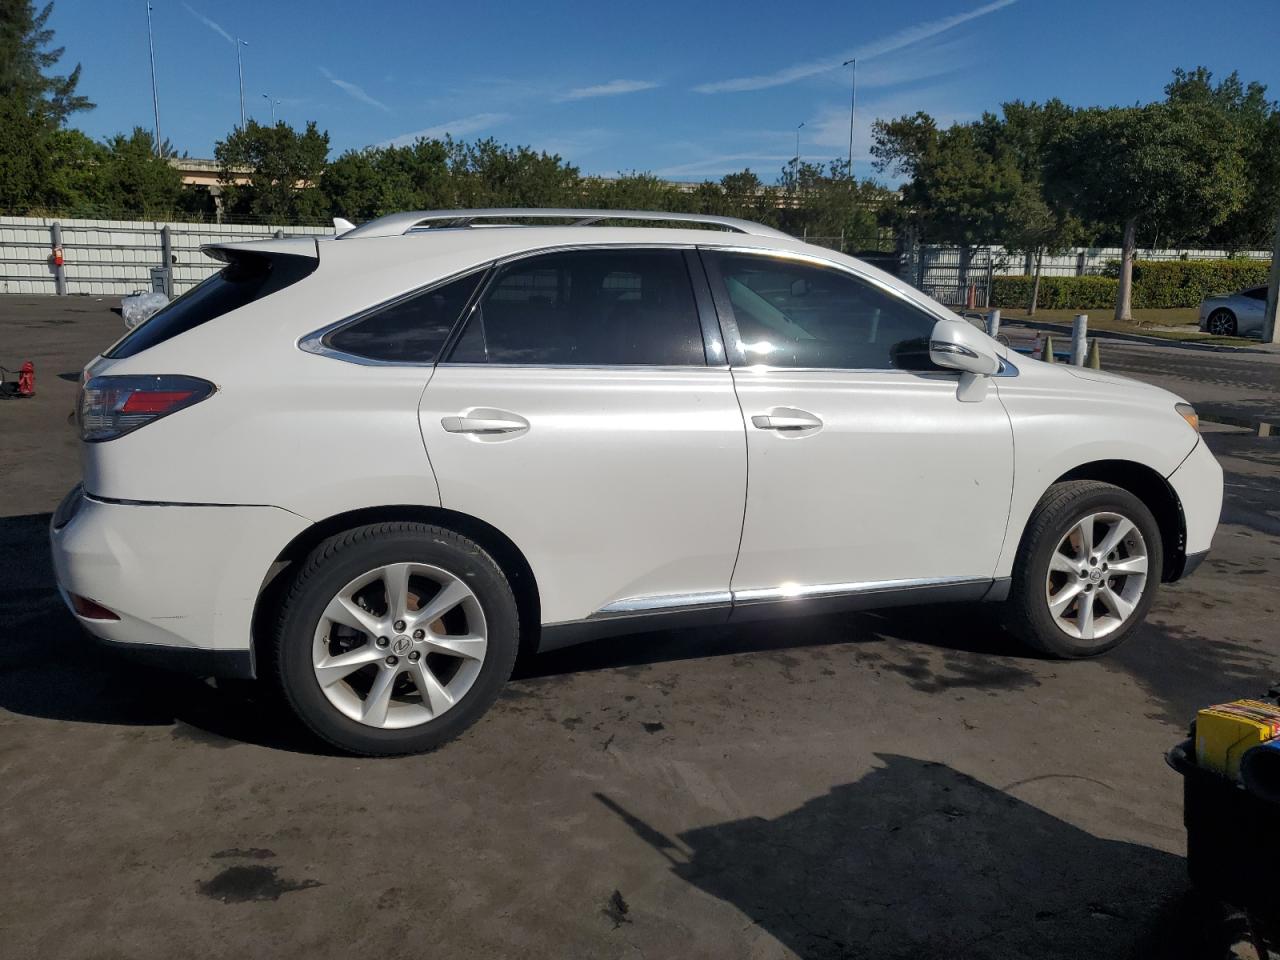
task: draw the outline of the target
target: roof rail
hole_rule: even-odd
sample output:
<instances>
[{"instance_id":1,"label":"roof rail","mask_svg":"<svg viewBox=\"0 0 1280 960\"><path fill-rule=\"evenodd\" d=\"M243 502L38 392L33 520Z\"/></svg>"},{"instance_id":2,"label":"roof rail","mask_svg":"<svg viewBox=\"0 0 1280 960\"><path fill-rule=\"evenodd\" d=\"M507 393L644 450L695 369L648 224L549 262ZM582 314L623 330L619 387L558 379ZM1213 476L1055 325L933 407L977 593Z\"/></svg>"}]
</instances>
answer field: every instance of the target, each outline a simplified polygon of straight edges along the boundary
<instances>
[{"instance_id":1,"label":"roof rail","mask_svg":"<svg viewBox=\"0 0 1280 960\"><path fill-rule=\"evenodd\" d=\"M653 211L561 208L490 208L404 212L390 214L368 222L340 235L338 239L399 236L416 230L442 226L468 226L484 220L523 219L567 219L573 221L567 226L583 226L607 220L636 220L703 224L741 233L773 237L790 237L781 231L753 222L736 218L702 214Z\"/></svg>"}]
</instances>

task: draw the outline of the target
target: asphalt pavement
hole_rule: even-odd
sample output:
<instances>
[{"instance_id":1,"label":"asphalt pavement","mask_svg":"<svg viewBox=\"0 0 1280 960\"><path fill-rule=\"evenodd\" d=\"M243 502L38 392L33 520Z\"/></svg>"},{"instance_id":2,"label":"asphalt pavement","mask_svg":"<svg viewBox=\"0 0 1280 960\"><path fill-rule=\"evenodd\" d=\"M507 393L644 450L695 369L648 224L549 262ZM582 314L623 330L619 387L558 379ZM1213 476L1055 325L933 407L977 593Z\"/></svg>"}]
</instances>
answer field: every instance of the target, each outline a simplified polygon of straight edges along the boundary
<instances>
[{"instance_id":1,"label":"asphalt pavement","mask_svg":"<svg viewBox=\"0 0 1280 960\"><path fill-rule=\"evenodd\" d=\"M1210 558L1193 578L1162 590L1147 622L1121 650L1098 661L1058 663L1024 653L983 606L925 608L611 639L538 657L471 732L432 755L375 762L331 755L309 740L262 689L225 687L132 666L88 644L55 595L45 537L50 510L77 478L76 443L66 423L79 367L123 329L106 300L0 297L0 366L36 360L38 397L0 402L0 913L0 956L17 958L326 957L1048 957L1211 956L1225 934L1216 907L1191 891L1185 875L1180 780L1162 761L1198 706L1265 691L1280 674L1280 441L1210 426L1205 436L1227 469L1227 509ZM1236 410L1276 403L1280 367L1260 360L1104 344L1104 365L1173 388L1200 406L1229 402Z\"/></svg>"}]
</instances>

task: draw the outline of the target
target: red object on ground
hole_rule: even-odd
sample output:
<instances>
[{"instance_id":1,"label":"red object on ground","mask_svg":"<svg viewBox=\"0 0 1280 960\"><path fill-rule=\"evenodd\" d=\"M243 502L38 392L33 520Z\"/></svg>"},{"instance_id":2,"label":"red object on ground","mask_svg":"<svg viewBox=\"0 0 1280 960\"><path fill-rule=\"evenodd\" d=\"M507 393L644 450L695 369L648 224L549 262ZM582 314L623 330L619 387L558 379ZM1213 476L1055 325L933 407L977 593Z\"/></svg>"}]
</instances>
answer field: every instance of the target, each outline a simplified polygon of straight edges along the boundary
<instances>
[{"instance_id":1,"label":"red object on ground","mask_svg":"<svg viewBox=\"0 0 1280 960\"><path fill-rule=\"evenodd\" d=\"M21 397L31 397L35 395L34 364L30 361L26 361L20 369L18 379L17 395Z\"/></svg>"}]
</instances>

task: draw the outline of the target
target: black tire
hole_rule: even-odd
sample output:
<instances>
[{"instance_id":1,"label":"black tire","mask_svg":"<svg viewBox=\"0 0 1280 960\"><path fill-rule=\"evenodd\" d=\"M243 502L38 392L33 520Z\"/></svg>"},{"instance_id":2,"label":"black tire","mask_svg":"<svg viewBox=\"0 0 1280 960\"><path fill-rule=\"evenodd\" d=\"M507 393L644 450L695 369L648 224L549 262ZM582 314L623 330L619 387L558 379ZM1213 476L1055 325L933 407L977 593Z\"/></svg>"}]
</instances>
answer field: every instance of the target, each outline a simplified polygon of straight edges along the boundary
<instances>
[{"instance_id":1,"label":"black tire","mask_svg":"<svg viewBox=\"0 0 1280 960\"><path fill-rule=\"evenodd\" d=\"M1051 487L1036 506L1025 529L1014 565L1010 598L1006 605L1006 623L1010 630L1032 648L1055 657L1072 659L1099 655L1119 645L1145 617L1161 579L1163 548L1159 527L1150 511L1136 496L1120 487L1096 481L1083 480L1058 483ZM1116 513L1135 523L1147 546L1147 579L1128 619L1099 640L1083 640L1062 629L1050 611L1046 587L1052 555L1065 536L1086 516L1100 512Z\"/></svg>"},{"instance_id":2,"label":"black tire","mask_svg":"<svg viewBox=\"0 0 1280 960\"><path fill-rule=\"evenodd\" d=\"M488 553L473 541L449 529L420 523L398 522L362 526L331 537L317 546L300 566L280 606L275 637L274 656L277 676L286 701L305 725L317 736L345 752L369 756L403 755L431 750L460 734L486 712L510 677L519 645L519 619L516 603L506 576ZM313 669L312 649L321 614L337 592L357 577L382 565L403 562L428 563L464 580L483 609L488 643L479 672L469 690L452 707L420 725L398 729L378 728L350 718L333 705L322 691Z\"/></svg>"},{"instance_id":3,"label":"black tire","mask_svg":"<svg viewBox=\"0 0 1280 960\"><path fill-rule=\"evenodd\" d=\"M1206 326L1207 332L1219 336L1235 336L1237 332L1237 318L1231 310L1224 308L1213 310L1207 319Z\"/></svg>"}]
</instances>

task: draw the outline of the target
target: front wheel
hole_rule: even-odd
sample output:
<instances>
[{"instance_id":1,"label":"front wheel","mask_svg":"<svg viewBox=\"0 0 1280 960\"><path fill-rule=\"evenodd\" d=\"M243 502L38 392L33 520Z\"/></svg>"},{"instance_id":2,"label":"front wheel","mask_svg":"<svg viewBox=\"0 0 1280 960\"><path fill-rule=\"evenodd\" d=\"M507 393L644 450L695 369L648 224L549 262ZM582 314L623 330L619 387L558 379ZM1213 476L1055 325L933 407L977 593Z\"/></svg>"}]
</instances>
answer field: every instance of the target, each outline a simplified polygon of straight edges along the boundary
<instances>
[{"instance_id":1,"label":"front wheel","mask_svg":"<svg viewBox=\"0 0 1280 960\"><path fill-rule=\"evenodd\" d=\"M292 709L315 734L347 752L368 755L392 755L427 751L461 733L489 708L510 676L518 646L518 614L509 583L493 559L478 544L448 529L417 523L386 523L351 529L320 544L302 565L279 611L275 654L280 684Z\"/></svg>"},{"instance_id":2,"label":"front wheel","mask_svg":"<svg viewBox=\"0 0 1280 960\"><path fill-rule=\"evenodd\" d=\"M1145 616L1161 578L1163 548L1159 529L1152 514L1138 498L1120 487L1096 481L1068 481L1053 485L1034 510L1018 551L1008 607L1010 628L1031 646L1050 655L1066 658L1088 657L1110 650L1122 642Z\"/></svg>"},{"instance_id":3,"label":"front wheel","mask_svg":"<svg viewBox=\"0 0 1280 960\"><path fill-rule=\"evenodd\" d=\"M1214 335L1221 336L1235 336L1237 332L1237 320L1234 314L1229 310L1224 308L1215 310L1209 315L1206 325L1209 332Z\"/></svg>"}]
</instances>

